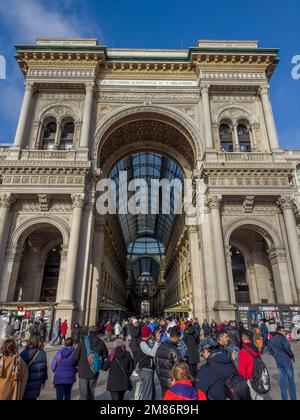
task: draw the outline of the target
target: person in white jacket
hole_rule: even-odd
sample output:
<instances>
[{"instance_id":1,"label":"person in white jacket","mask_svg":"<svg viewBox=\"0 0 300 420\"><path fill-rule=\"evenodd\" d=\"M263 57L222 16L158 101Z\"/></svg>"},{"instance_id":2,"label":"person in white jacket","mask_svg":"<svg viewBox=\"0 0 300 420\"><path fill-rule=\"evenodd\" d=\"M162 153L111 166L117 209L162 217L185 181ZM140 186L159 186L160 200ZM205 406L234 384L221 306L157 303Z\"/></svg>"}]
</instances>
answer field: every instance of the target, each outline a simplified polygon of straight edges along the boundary
<instances>
[{"instance_id":1,"label":"person in white jacket","mask_svg":"<svg viewBox=\"0 0 300 420\"><path fill-rule=\"evenodd\" d=\"M118 321L117 322L114 327L114 328L116 339L118 339L122 333L122 328Z\"/></svg>"}]
</instances>

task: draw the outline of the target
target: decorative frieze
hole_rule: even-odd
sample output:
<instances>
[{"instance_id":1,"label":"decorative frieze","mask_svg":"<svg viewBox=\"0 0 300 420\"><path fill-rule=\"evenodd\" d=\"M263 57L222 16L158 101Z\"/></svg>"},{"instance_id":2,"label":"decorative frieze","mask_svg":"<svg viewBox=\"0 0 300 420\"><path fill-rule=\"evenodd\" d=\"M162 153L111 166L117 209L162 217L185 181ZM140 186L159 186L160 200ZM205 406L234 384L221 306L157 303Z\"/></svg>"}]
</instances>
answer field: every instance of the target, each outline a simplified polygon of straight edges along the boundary
<instances>
[{"instance_id":1,"label":"decorative frieze","mask_svg":"<svg viewBox=\"0 0 300 420\"><path fill-rule=\"evenodd\" d=\"M38 197L40 206L40 210L43 212L47 212L49 209L49 199L47 195L45 194L39 194Z\"/></svg>"},{"instance_id":2,"label":"decorative frieze","mask_svg":"<svg viewBox=\"0 0 300 420\"><path fill-rule=\"evenodd\" d=\"M229 82L231 83L244 82L261 83L262 81L266 81L266 75L264 71L259 72L231 71L202 71L200 75L202 81L212 81L216 82L219 81L223 83Z\"/></svg>"},{"instance_id":3,"label":"decorative frieze","mask_svg":"<svg viewBox=\"0 0 300 420\"><path fill-rule=\"evenodd\" d=\"M187 93L155 92L117 92L101 91L97 93L96 97L98 101L117 102L143 102L147 101L156 102L170 102L175 103L186 102L197 103L200 97L199 93Z\"/></svg>"},{"instance_id":4,"label":"decorative frieze","mask_svg":"<svg viewBox=\"0 0 300 420\"><path fill-rule=\"evenodd\" d=\"M244 212L247 213L252 213L254 208L254 206L255 196L247 196L244 201L243 208L244 206Z\"/></svg>"},{"instance_id":5,"label":"decorative frieze","mask_svg":"<svg viewBox=\"0 0 300 420\"><path fill-rule=\"evenodd\" d=\"M28 77L32 78L61 79L68 78L72 79L83 78L88 78L95 77L95 69L73 69L51 68L45 68L43 69L30 69L28 72Z\"/></svg>"}]
</instances>

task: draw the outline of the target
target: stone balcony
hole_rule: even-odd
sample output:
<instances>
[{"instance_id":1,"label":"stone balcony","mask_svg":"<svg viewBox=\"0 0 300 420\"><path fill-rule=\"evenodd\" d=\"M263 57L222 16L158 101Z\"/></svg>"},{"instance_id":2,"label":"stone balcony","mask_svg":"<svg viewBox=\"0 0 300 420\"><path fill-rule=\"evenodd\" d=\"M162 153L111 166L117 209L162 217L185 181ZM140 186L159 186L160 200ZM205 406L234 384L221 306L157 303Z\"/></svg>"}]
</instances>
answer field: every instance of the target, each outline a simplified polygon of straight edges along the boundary
<instances>
[{"instance_id":1,"label":"stone balcony","mask_svg":"<svg viewBox=\"0 0 300 420\"><path fill-rule=\"evenodd\" d=\"M248 152L250 153L244 152L229 152L227 153L219 153L218 155L218 159L219 161L230 162L273 162L273 158L272 153L268 153Z\"/></svg>"},{"instance_id":2,"label":"stone balcony","mask_svg":"<svg viewBox=\"0 0 300 420\"><path fill-rule=\"evenodd\" d=\"M73 150L22 150L20 159L23 160L27 161L38 160L58 160L73 161L77 160L77 151Z\"/></svg>"}]
</instances>

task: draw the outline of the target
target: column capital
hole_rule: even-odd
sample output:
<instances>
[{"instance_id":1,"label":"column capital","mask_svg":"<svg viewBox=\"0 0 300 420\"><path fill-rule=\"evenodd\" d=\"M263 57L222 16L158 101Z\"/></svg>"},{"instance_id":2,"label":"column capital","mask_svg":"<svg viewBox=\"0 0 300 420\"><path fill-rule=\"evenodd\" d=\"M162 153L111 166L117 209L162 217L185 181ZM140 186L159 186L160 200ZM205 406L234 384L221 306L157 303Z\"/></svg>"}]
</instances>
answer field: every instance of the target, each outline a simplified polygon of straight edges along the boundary
<instances>
[{"instance_id":1,"label":"column capital","mask_svg":"<svg viewBox=\"0 0 300 420\"><path fill-rule=\"evenodd\" d=\"M270 86L267 84L263 85L262 84L259 88L259 95L261 96L265 95L269 95L270 90Z\"/></svg>"},{"instance_id":2,"label":"column capital","mask_svg":"<svg viewBox=\"0 0 300 420\"><path fill-rule=\"evenodd\" d=\"M209 93L210 85L208 84L204 84L200 85L200 90L201 94L207 94Z\"/></svg>"},{"instance_id":3,"label":"column capital","mask_svg":"<svg viewBox=\"0 0 300 420\"><path fill-rule=\"evenodd\" d=\"M293 211L294 209L294 202L292 198L288 196L281 196L277 201L278 206L280 207L282 211L291 210Z\"/></svg>"},{"instance_id":4,"label":"column capital","mask_svg":"<svg viewBox=\"0 0 300 420\"><path fill-rule=\"evenodd\" d=\"M221 206L222 202L222 197L217 195L213 195L215 196L209 196L207 202L210 209L210 210L217 209L219 210Z\"/></svg>"},{"instance_id":5,"label":"column capital","mask_svg":"<svg viewBox=\"0 0 300 420\"><path fill-rule=\"evenodd\" d=\"M5 257L6 259L14 261L21 261L25 248L18 246L13 246L11 245L7 247Z\"/></svg>"},{"instance_id":6,"label":"column capital","mask_svg":"<svg viewBox=\"0 0 300 420\"><path fill-rule=\"evenodd\" d=\"M10 193L3 193L5 194L0 194L0 208L11 208L16 201L16 198Z\"/></svg>"},{"instance_id":7,"label":"column capital","mask_svg":"<svg viewBox=\"0 0 300 420\"><path fill-rule=\"evenodd\" d=\"M95 83L93 82L87 82L85 85L86 90L87 94L88 92L93 93L94 93L95 89Z\"/></svg>"},{"instance_id":8,"label":"column capital","mask_svg":"<svg viewBox=\"0 0 300 420\"><path fill-rule=\"evenodd\" d=\"M278 263L286 263L287 261L287 257L285 249L281 248L273 248L268 251L268 257L271 264L272 265L274 265Z\"/></svg>"},{"instance_id":9,"label":"column capital","mask_svg":"<svg viewBox=\"0 0 300 420\"><path fill-rule=\"evenodd\" d=\"M25 87L25 92L29 92L33 93L35 89L35 83L31 81L25 81L24 85Z\"/></svg>"},{"instance_id":10,"label":"column capital","mask_svg":"<svg viewBox=\"0 0 300 420\"><path fill-rule=\"evenodd\" d=\"M86 201L86 196L83 194L73 194L71 195L72 205L72 209L77 208L84 208Z\"/></svg>"}]
</instances>

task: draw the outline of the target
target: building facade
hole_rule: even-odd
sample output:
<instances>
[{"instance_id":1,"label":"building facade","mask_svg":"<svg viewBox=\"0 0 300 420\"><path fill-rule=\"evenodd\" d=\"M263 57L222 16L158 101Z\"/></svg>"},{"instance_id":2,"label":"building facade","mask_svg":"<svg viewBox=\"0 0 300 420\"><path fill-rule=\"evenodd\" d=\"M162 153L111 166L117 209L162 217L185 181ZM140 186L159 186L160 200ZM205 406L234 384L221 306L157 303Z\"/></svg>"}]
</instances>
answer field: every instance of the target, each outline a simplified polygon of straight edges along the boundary
<instances>
[{"instance_id":1,"label":"building facade","mask_svg":"<svg viewBox=\"0 0 300 420\"><path fill-rule=\"evenodd\" d=\"M24 98L13 146L0 148L0 301L2 310L53 310L54 316L91 325L103 317L131 313L147 313L188 315L202 319L232 319L246 311L299 311L300 283L300 217L300 151L282 151L278 138L269 93L269 81L278 63L278 49L261 49L255 41L200 41L196 47L181 51L108 49L92 39L39 39L36 45L17 45L17 60L26 80ZM99 215L96 209L98 183L100 179L117 177L121 169L148 178L150 174L205 182L205 205L202 225L194 224L187 214L144 218L137 216Z\"/></svg>"}]
</instances>

